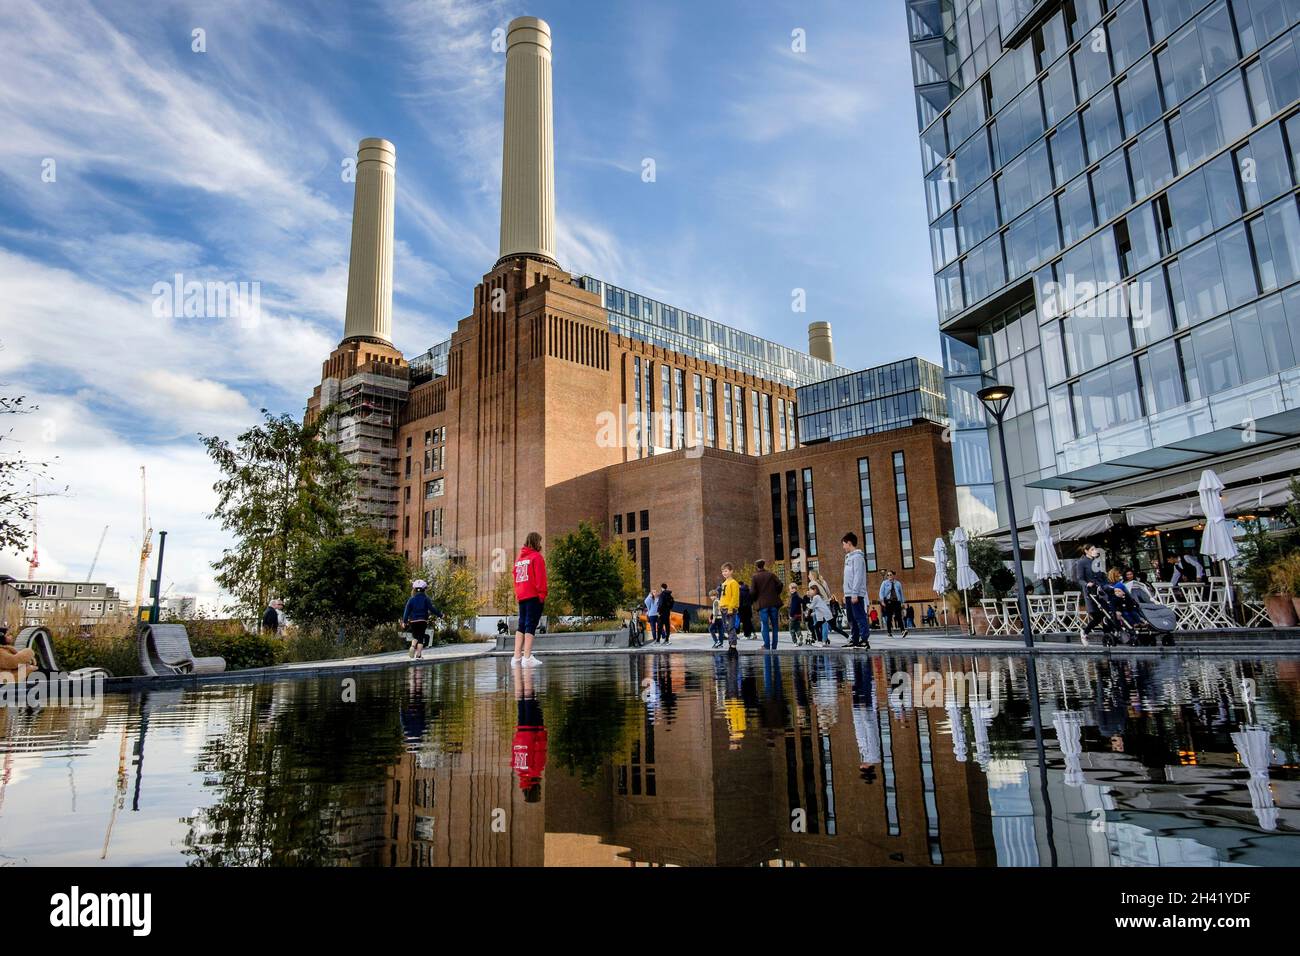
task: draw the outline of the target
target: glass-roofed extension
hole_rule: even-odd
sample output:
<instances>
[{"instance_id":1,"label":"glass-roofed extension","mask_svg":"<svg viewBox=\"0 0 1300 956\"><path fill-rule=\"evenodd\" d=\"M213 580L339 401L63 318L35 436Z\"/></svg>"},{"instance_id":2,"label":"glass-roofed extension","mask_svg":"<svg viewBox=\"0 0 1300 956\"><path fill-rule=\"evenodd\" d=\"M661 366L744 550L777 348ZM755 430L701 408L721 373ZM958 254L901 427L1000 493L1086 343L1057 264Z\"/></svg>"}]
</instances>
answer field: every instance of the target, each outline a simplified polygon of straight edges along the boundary
<instances>
[{"instance_id":1,"label":"glass-roofed extension","mask_svg":"<svg viewBox=\"0 0 1300 956\"><path fill-rule=\"evenodd\" d=\"M796 387L847 373L848 369L817 359L806 353L730 327L585 275L576 280L579 286L600 296L607 311L610 331L792 387Z\"/></svg>"},{"instance_id":2,"label":"glass-roofed extension","mask_svg":"<svg viewBox=\"0 0 1300 956\"><path fill-rule=\"evenodd\" d=\"M1208 464L1249 444L1285 443L1300 434L1300 217L1296 190L1300 166L1300 0L900 0L907 5L925 187L962 521L973 528L1000 524L1010 486L1020 515L1165 468ZM994 380L1017 386L1006 426L1010 476L989 453L989 427L973 393Z\"/></svg>"},{"instance_id":3,"label":"glass-roofed extension","mask_svg":"<svg viewBox=\"0 0 1300 956\"><path fill-rule=\"evenodd\" d=\"M947 410L942 369L937 365L919 358L910 358L801 387L797 390L798 432L802 444L839 440L909 426L919 419L946 424Z\"/></svg>"}]
</instances>

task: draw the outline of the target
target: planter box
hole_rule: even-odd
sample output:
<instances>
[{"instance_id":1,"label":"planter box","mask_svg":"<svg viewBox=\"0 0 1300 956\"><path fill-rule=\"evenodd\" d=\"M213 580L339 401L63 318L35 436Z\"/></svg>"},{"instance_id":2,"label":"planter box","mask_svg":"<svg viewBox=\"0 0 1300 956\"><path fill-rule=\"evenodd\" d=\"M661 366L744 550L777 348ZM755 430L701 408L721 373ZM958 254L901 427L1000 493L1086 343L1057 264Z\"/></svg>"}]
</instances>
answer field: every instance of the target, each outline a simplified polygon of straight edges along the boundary
<instances>
[{"instance_id":1,"label":"planter box","mask_svg":"<svg viewBox=\"0 0 1300 956\"><path fill-rule=\"evenodd\" d=\"M1295 599L1285 595L1269 595L1264 598L1267 616L1274 627L1291 627L1297 625L1297 609L1294 604Z\"/></svg>"}]
</instances>

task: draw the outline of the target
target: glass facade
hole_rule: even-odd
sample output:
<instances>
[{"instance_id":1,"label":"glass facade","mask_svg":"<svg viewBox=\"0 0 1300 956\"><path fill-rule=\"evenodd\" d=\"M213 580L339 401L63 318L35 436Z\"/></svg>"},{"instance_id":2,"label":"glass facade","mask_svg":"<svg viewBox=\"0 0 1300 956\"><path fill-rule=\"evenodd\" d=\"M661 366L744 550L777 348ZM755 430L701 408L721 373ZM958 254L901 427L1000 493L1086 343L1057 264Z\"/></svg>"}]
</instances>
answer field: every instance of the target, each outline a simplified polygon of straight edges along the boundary
<instances>
[{"instance_id":1,"label":"glass facade","mask_svg":"<svg viewBox=\"0 0 1300 956\"><path fill-rule=\"evenodd\" d=\"M736 329L585 275L575 280L580 287L602 296L611 332L793 387L844 374L847 369L817 359L806 353Z\"/></svg>"},{"instance_id":2,"label":"glass facade","mask_svg":"<svg viewBox=\"0 0 1300 956\"><path fill-rule=\"evenodd\" d=\"M797 432L803 444L854 437L911 425L918 418L945 424L947 409L942 368L919 358L911 358L802 387L797 390Z\"/></svg>"},{"instance_id":3,"label":"glass facade","mask_svg":"<svg viewBox=\"0 0 1300 956\"><path fill-rule=\"evenodd\" d=\"M922 159L962 524L980 530L1002 523L1008 486L1022 515L1068 502L1068 494L1175 459L1170 447L1240 426L1242 421L1300 408L1300 219L1296 191L1300 141L1300 0L907 0ZM992 380L1017 386L1006 429L1010 476L988 449L993 435L973 393Z\"/></svg>"}]
</instances>

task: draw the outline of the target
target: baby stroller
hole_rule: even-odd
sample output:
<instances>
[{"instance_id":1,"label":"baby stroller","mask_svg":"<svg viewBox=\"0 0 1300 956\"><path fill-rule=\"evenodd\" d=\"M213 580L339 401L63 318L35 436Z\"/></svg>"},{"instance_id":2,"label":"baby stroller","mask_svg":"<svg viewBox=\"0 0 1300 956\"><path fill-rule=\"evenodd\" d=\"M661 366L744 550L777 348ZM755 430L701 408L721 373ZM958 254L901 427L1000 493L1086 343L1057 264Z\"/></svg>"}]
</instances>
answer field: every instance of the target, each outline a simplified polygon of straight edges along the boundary
<instances>
[{"instance_id":1,"label":"baby stroller","mask_svg":"<svg viewBox=\"0 0 1300 956\"><path fill-rule=\"evenodd\" d=\"M1129 586L1126 604L1130 606L1126 614L1134 629L1136 643L1145 646L1155 646L1158 636L1161 646L1174 646L1173 632L1176 628L1176 614L1174 609L1157 601L1144 585L1136 583Z\"/></svg>"}]
</instances>

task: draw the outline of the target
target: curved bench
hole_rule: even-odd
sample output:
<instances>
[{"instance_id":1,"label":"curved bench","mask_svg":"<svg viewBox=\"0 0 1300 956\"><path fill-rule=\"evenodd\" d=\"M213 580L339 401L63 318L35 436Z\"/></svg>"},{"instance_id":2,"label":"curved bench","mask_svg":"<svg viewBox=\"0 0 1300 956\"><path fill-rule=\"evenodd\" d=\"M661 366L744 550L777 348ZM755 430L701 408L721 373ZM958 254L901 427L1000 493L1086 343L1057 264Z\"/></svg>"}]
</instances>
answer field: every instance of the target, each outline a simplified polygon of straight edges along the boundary
<instances>
[{"instance_id":1,"label":"curved bench","mask_svg":"<svg viewBox=\"0 0 1300 956\"><path fill-rule=\"evenodd\" d=\"M38 626L23 628L16 637L13 646L18 650L29 648L34 652L38 669L47 673L64 673L58 664L50 631L46 628ZM98 667L85 667L72 672L70 676L80 678L93 676L97 674L107 677L112 676L106 669Z\"/></svg>"},{"instance_id":2,"label":"curved bench","mask_svg":"<svg viewBox=\"0 0 1300 956\"><path fill-rule=\"evenodd\" d=\"M210 674L225 672L226 664L222 657L196 658L191 648L186 630L182 625L170 624L141 624L138 633L138 647L141 670L146 677Z\"/></svg>"}]
</instances>

